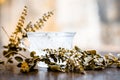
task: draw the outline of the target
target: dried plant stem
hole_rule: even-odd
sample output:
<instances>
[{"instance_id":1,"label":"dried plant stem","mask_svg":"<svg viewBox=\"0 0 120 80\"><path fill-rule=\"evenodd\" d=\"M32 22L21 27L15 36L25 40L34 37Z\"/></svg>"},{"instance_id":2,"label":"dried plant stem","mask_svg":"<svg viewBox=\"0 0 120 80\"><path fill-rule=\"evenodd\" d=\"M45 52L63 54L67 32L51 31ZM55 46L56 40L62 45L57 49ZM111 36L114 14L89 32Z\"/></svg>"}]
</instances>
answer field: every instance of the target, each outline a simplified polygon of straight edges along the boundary
<instances>
[{"instance_id":1,"label":"dried plant stem","mask_svg":"<svg viewBox=\"0 0 120 80\"><path fill-rule=\"evenodd\" d=\"M7 32L4 28L3 26L2 28L3 30L6 34L9 39L9 36Z\"/></svg>"},{"instance_id":2,"label":"dried plant stem","mask_svg":"<svg viewBox=\"0 0 120 80\"><path fill-rule=\"evenodd\" d=\"M11 52L7 52L9 53L4 56L6 56L12 53L16 53L20 55L25 58L27 58L27 57L15 51L9 51Z\"/></svg>"},{"instance_id":3,"label":"dried plant stem","mask_svg":"<svg viewBox=\"0 0 120 80\"><path fill-rule=\"evenodd\" d=\"M25 58L27 58L27 57L19 53L18 54Z\"/></svg>"}]
</instances>

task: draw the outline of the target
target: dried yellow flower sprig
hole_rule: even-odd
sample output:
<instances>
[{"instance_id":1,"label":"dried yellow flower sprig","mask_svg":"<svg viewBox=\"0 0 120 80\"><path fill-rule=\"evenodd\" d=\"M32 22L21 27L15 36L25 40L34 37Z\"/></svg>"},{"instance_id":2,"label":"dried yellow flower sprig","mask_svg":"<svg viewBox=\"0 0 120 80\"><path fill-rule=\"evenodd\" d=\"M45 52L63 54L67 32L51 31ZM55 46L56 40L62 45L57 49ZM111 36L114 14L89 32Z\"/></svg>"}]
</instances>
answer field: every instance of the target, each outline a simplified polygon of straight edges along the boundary
<instances>
[{"instance_id":1,"label":"dried yellow flower sprig","mask_svg":"<svg viewBox=\"0 0 120 80\"><path fill-rule=\"evenodd\" d=\"M24 6L24 8L18 22L16 26L16 28L12 35L11 34L10 40L9 38L10 43L18 45L20 44L20 41L23 37L22 36L27 33L24 31L24 27L25 19L27 15L27 6Z\"/></svg>"},{"instance_id":2,"label":"dried yellow flower sprig","mask_svg":"<svg viewBox=\"0 0 120 80\"><path fill-rule=\"evenodd\" d=\"M13 33L9 38L9 42L7 46L4 46L5 50L4 49L3 54L7 59L8 57L8 62L12 62L11 63L13 62L11 57L15 55L16 54L20 54L22 57L27 58L25 56L17 52L22 51L26 51L26 49L25 48L21 48L19 45L22 38L23 30L24 27L22 26L24 26L25 18L27 14L27 7L25 6L19 19L18 23L17 23L15 31Z\"/></svg>"},{"instance_id":3,"label":"dried yellow flower sprig","mask_svg":"<svg viewBox=\"0 0 120 80\"><path fill-rule=\"evenodd\" d=\"M41 29L44 24L53 14L53 12L52 11L44 14L35 24L32 24L32 22L28 23L27 26L24 25L27 14L27 8L28 10L27 6L24 6L24 8L20 17L16 26L15 30L10 37L8 35L9 39L9 42L7 46L4 46L5 50L4 48L3 55L6 59L7 57L7 62L5 63L13 63L13 59L14 59L19 62L17 66L20 67L21 67L21 71L24 72L28 72L33 70L38 61L40 61L40 60L39 56L35 56L35 52L30 52L30 56L29 58L23 55L22 53L25 51L26 51L26 49L21 47L20 48L21 40L27 37L27 32L34 32L40 29ZM5 61L1 61L0 59L0 64L3 64L4 62Z\"/></svg>"},{"instance_id":4,"label":"dried yellow flower sprig","mask_svg":"<svg viewBox=\"0 0 120 80\"><path fill-rule=\"evenodd\" d=\"M37 20L35 24L31 24L33 23L30 21L25 29L26 32L36 32L34 31L38 30L42 28L43 25L44 27L44 24L53 14L52 10L51 12L46 13L42 16L43 17L38 20L38 22Z\"/></svg>"}]
</instances>

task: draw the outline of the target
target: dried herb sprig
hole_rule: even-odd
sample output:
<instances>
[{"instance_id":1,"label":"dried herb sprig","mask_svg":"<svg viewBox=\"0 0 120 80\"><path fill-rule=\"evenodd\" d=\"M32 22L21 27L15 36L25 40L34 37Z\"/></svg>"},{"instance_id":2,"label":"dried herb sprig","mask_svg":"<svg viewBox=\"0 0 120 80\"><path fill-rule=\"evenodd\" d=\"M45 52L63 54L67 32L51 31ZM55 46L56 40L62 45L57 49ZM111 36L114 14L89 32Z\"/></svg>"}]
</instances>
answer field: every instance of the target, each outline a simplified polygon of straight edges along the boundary
<instances>
[{"instance_id":1,"label":"dried herb sprig","mask_svg":"<svg viewBox=\"0 0 120 80\"><path fill-rule=\"evenodd\" d=\"M5 50L3 52L3 56L7 58L8 58L8 62L13 62L12 59L13 56L17 54L18 54L23 57L25 58L27 58L20 53L18 52L22 51L26 51L26 49L25 48L21 48L20 45L19 47L20 41L22 38L21 36L23 31L22 30L24 25L26 14L27 16L27 7L25 6L23 10L22 15L21 15L19 20L16 26L16 28L12 35L9 37L9 44L6 46L4 46Z\"/></svg>"},{"instance_id":2,"label":"dried herb sprig","mask_svg":"<svg viewBox=\"0 0 120 80\"><path fill-rule=\"evenodd\" d=\"M41 29L44 24L44 22L46 22L53 14L53 12L52 11L44 14L36 23L32 25L32 22L28 23L26 27L24 26L26 25L24 25L27 14L27 6L24 6L24 8L20 17L16 26L15 30L10 37L8 36L9 37L9 41L8 45L4 46L3 56L6 58L7 58L7 62L5 63L13 63L13 59L15 59L18 63L18 67L21 67L21 71L24 72L28 72L33 70L38 61L40 61L40 57L39 56L35 56L35 52L30 52L30 56L32 57L27 57L23 55L23 52L27 50L26 49L20 46L22 39L26 38L27 36L27 32L34 32L40 29ZM3 62L4 61L0 61L1 65Z\"/></svg>"},{"instance_id":3,"label":"dried herb sprig","mask_svg":"<svg viewBox=\"0 0 120 80\"><path fill-rule=\"evenodd\" d=\"M43 18L41 18L37 21L35 22L37 23L32 24L31 20L27 25L26 28L23 29L27 32L34 32L40 29L44 26L44 24L53 14L53 12L51 11L47 13L46 13L41 17Z\"/></svg>"}]
</instances>

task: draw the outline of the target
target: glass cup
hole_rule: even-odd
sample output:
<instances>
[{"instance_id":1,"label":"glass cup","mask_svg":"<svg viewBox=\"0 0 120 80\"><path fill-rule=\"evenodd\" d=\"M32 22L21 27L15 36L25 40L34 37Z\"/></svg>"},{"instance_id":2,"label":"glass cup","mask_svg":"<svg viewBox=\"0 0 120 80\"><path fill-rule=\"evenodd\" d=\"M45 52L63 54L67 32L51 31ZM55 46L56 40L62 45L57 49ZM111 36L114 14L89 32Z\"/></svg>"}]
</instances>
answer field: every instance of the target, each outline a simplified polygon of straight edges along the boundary
<instances>
[{"instance_id":1,"label":"glass cup","mask_svg":"<svg viewBox=\"0 0 120 80\"><path fill-rule=\"evenodd\" d=\"M37 55L41 56L39 55L45 55L45 54L42 50L47 48L54 49L59 49L57 48L62 47L67 49L71 49L72 47L74 35L77 33L74 32L29 32L27 33L29 44L30 42L30 45L28 49L30 50L28 51L34 51L38 54ZM43 67L47 66L46 65L41 63L40 62L38 66Z\"/></svg>"},{"instance_id":2,"label":"glass cup","mask_svg":"<svg viewBox=\"0 0 120 80\"><path fill-rule=\"evenodd\" d=\"M67 49L71 49L72 47L73 40L75 33L76 32L29 32L27 33L28 39L28 40L30 44L29 50L31 51L35 51L39 53L38 51L42 49L49 48L54 49L58 49L56 48L62 47Z\"/></svg>"}]
</instances>

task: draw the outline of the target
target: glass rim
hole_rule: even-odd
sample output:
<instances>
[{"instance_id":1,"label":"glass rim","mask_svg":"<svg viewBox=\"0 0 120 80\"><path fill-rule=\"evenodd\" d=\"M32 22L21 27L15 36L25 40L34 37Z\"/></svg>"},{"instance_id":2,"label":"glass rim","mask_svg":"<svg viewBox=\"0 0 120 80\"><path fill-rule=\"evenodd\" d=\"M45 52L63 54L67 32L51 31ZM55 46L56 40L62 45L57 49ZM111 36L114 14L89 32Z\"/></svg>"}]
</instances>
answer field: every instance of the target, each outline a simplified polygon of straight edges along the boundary
<instances>
[{"instance_id":1,"label":"glass rim","mask_svg":"<svg viewBox=\"0 0 120 80\"><path fill-rule=\"evenodd\" d=\"M67 36L65 37L69 36L73 36L77 33L75 32L27 32L27 36L29 37L30 36Z\"/></svg>"}]
</instances>

